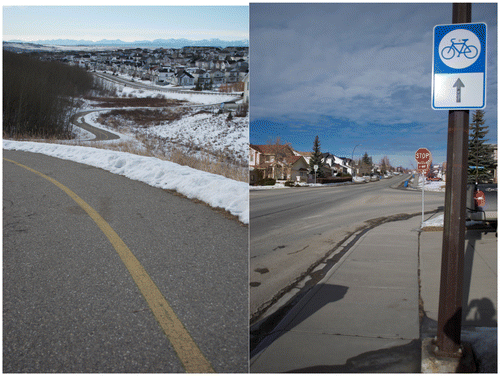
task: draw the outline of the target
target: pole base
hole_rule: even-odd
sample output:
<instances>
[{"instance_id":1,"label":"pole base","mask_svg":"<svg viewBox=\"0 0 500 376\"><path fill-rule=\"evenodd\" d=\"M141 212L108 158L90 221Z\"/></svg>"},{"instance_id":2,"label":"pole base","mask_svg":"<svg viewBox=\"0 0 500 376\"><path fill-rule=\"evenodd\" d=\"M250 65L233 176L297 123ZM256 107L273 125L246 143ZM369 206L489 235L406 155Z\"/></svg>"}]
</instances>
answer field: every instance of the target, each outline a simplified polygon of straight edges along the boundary
<instances>
[{"instance_id":1,"label":"pole base","mask_svg":"<svg viewBox=\"0 0 500 376\"><path fill-rule=\"evenodd\" d=\"M475 373L477 369L474 356L471 345L467 343L462 343L460 351L451 354L442 352L440 352L432 338L424 338L422 341L422 354L421 373Z\"/></svg>"}]
</instances>

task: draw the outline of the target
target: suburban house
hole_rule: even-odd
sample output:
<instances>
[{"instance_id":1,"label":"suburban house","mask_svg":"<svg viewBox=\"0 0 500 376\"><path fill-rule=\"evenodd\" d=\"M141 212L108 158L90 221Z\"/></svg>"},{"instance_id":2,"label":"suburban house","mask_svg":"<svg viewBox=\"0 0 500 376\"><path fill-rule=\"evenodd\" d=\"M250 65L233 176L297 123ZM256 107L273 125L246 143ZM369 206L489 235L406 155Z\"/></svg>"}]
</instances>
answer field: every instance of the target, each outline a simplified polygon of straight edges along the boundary
<instances>
[{"instance_id":1,"label":"suburban house","mask_svg":"<svg viewBox=\"0 0 500 376\"><path fill-rule=\"evenodd\" d=\"M250 144L250 154L249 158L250 176L250 184L255 184L255 182L261 179L270 178L278 180L307 181L308 165L305 159L301 156L296 154L294 150L288 145L254 145Z\"/></svg>"},{"instance_id":2,"label":"suburban house","mask_svg":"<svg viewBox=\"0 0 500 376\"><path fill-rule=\"evenodd\" d=\"M183 71L176 74L174 79L174 83L177 85L182 86L193 86L194 84L194 76L189 73L185 71Z\"/></svg>"},{"instance_id":3,"label":"suburban house","mask_svg":"<svg viewBox=\"0 0 500 376\"><path fill-rule=\"evenodd\" d=\"M219 86L224 83L225 83L225 73L219 70L215 70L211 72L212 74L212 78L214 86Z\"/></svg>"},{"instance_id":4,"label":"suburban house","mask_svg":"<svg viewBox=\"0 0 500 376\"><path fill-rule=\"evenodd\" d=\"M174 76L175 76L175 72L172 68L168 67L169 68L163 68L158 71L157 83L161 85L165 85L171 83Z\"/></svg>"},{"instance_id":5,"label":"suburban house","mask_svg":"<svg viewBox=\"0 0 500 376\"><path fill-rule=\"evenodd\" d=\"M322 153L323 163L328 166L332 171L331 175L344 174L353 174L353 169L349 162L351 161L346 158L341 158L334 155L330 153Z\"/></svg>"}]
</instances>

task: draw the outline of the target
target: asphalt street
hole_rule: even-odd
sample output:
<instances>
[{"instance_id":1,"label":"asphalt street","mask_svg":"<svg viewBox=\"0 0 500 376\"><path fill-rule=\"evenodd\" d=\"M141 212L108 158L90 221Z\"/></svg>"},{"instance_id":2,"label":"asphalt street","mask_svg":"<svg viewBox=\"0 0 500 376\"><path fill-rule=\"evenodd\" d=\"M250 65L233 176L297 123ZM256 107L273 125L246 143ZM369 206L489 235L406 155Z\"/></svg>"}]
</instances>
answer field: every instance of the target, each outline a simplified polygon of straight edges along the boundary
<instances>
[{"instance_id":1,"label":"asphalt street","mask_svg":"<svg viewBox=\"0 0 500 376\"><path fill-rule=\"evenodd\" d=\"M250 311L254 322L286 293L291 285L306 278L311 268L351 235L372 224L394 216L419 213L422 209L422 200L421 191L394 189L409 176L400 176L364 184L354 184L339 186L250 191ZM444 193L426 192L424 196L425 211L434 211L444 206Z\"/></svg>"},{"instance_id":2,"label":"asphalt street","mask_svg":"<svg viewBox=\"0 0 500 376\"><path fill-rule=\"evenodd\" d=\"M182 359L174 344L189 336L214 372L246 372L248 368L248 228L203 204L196 203L181 196L92 167L38 154L3 150L3 372L66 372L183 372L192 359ZM180 322L178 338L169 337L161 325L162 318L155 317L147 295L132 277L139 267L143 268ZM39 172L59 183L75 194L97 213L115 234L111 236L102 229L77 202L58 186L35 172ZM112 241L122 243L140 263L130 268ZM14 161L32 169L28 169L9 161Z\"/></svg>"}]
</instances>

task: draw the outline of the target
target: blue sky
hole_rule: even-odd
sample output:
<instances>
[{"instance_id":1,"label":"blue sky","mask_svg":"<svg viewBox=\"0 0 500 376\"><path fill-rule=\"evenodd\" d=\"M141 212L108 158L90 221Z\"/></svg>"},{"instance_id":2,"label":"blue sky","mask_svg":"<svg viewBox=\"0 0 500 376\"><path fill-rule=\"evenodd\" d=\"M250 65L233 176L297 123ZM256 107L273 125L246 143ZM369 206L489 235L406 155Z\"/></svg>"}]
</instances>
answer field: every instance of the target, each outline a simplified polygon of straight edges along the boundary
<instances>
[{"instance_id":1,"label":"blue sky","mask_svg":"<svg viewBox=\"0 0 500 376\"><path fill-rule=\"evenodd\" d=\"M452 4L414 3L392 4L388 3L300 4L251 4L250 9L251 96L250 107L250 143L265 144L279 137L299 151L312 151L314 136L319 135L322 151L346 157L360 158L366 151L377 163L386 154L393 166L412 167L416 150L424 146L432 152L434 164L446 161L448 110L432 110L431 100L433 29L435 25L452 24ZM487 24L487 100L485 118L489 131L488 138L490 143L497 143L497 3L472 4L472 22L483 22Z\"/></svg>"},{"instance_id":2,"label":"blue sky","mask_svg":"<svg viewBox=\"0 0 500 376\"><path fill-rule=\"evenodd\" d=\"M66 6L3 6L3 40L11 40L18 39L26 41L45 39L81 39L97 41L104 39L120 39L124 41L184 38L191 40L197 40L217 38L227 41L249 39L249 10L247 6Z\"/></svg>"}]
</instances>

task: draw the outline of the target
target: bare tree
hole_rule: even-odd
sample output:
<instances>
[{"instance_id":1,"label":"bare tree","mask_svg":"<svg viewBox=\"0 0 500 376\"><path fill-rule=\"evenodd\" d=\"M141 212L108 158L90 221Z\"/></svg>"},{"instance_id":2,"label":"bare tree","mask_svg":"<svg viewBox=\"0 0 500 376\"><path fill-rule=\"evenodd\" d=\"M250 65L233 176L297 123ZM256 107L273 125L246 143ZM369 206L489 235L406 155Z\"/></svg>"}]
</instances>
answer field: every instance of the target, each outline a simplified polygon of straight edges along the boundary
<instances>
[{"instance_id":1,"label":"bare tree","mask_svg":"<svg viewBox=\"0 0 500 376\"><path fill-rule=\"evenodd\" d=\"M286 142L282 142L281 138L278 136L273 140L269 140L267 143L269 153L268 155L272 157L271 165L270 166L272 173L274 179L287 179L290 174L291 176L291 166L287 159L289 157L293 156L293 150L290 143Z\"/></svg>"},{"instance_id":2,"label":"bare tree","mask_svg":"<svg viewBox=\"0 0 500 376\"><path fill-rule=\"evenodd\" d=\"M381 160L380 163L381 173L384 174L389 171L390 171L391 167L391 165L388 156L384 156Z\"/></svg>"}]
</instances>

